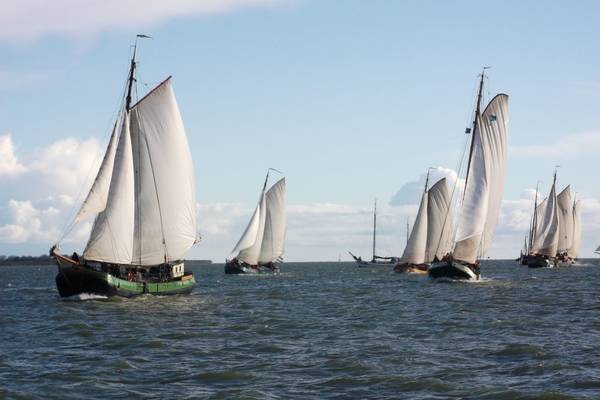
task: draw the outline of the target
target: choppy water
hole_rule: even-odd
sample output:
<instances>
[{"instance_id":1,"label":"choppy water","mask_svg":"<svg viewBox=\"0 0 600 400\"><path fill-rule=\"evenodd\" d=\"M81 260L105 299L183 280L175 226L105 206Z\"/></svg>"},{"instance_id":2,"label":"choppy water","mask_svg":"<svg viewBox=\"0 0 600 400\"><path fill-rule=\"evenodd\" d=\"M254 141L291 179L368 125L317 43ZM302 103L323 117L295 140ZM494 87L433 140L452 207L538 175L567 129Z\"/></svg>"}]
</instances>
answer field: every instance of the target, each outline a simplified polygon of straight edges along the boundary
<instances>
[{"instance_id":1,"label":"choppy water","mask_svg":"<svg viewBox=\"0 0 600 400\"><path fill-rule=\"evenodd\" d=\"M477 283L432 284L427 278L395 274L386 269L359 269L348 263L285 264L279 276L224 276L222 266L192 266L199 284L191 295L159 298L148 296L132 299L94 299L60 300L54 286L55 267L0 267L0 398L168 398L319 399L323 398L434 399L456 398L483 399L600 399L600 264L555 270L531 270L509 262L489 261L482 266L484 281Z\"/></svg>"}]
</instances>

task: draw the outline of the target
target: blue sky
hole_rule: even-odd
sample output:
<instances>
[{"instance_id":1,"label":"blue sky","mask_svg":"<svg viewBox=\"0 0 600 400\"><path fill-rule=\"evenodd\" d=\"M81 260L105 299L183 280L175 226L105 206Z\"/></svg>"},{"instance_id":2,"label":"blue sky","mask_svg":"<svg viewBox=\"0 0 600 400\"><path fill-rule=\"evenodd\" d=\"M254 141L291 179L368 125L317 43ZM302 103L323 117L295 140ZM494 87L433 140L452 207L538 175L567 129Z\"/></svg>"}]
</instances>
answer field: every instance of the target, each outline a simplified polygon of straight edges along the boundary
<instances>
[{"instance_id":1,"label":"blue sky","mask_svg":"<svg viewBox=\"0 0 600 400\"><path fill-rule=\"evenodd\" d=\"M600 92L599 5L592 1L503 2L445 1L292 1L228 0L228 10L212 10L213 1L180 1L169 7L150 1L148 10L138 10L124 2L123 13L130 12L135 22L98 11L96 18L68 0L58 0L47 10L22 12L23 2L14 2L15 12L6 14L20 23L0 24L0 135L10 134L17 162L30 169L49 147L69 137L77 141L96 140L99 148L104 146L127 72L129 47L136 32L152 34L154 39L141 42L139 53L140 91L171 74L196 164L198 202L203 205L236 204L249 209L256 200L267 166L283 170L288 178L290 204L299 206L325 204L351 207L363 218L354 222L368 224L368 210L374 197L386 204L401 187L415 181L430 166L456 168L473 105L477 75L483 65L491 65L486 93L488 98L501 91L510 94L509 169L503 198L516 201L540 179L544 191L549 190L553 166L560 163L559 184L571 183L581 198L589 199L589 224L584 244L587 254L600 238L600 191L595 174L600 146ZM29 201L40 212L54 206L66 218L67 211L42 200L65 193L76 198L75 186L58 190L40 170L52 165L38 166L38 174L0 174L0 225L16 224L16 214L9 201ZM294 231L289 231L288 252L297 259L325 258L354 246L366 249L363 227L343 226L360 232L344 243L322 235L319 248L293 246ZM0 253L41 252L48 248L49 226L46 234L20 241L0 239ZM233 245L246 216L241 214L229 233L208 247L194 249L194 256L216 258ZM514 233L492 255L511 257L520 244ZM390 252L398 252L399 230L389 231ZM73 13L51 24L46 19L61 14L61 6ZM92 158L82 159L79 167L87 172Z\"/></svg>"}]
</instances>

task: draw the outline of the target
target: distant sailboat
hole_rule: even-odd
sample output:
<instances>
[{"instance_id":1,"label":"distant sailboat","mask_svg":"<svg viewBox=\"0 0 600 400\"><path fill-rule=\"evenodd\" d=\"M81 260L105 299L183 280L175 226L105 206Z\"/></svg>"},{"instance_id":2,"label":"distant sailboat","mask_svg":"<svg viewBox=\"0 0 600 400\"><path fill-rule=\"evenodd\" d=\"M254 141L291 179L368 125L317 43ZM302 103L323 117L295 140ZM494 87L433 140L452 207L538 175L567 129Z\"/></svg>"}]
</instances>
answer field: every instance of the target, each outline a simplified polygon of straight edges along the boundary
<instances>
[{"instance_id":1,"label":"distant sailboat","mask_svg":"<svg viewBox=\"0 0 600 400\"><path fill-rule=\"evenodd\" d=\"M574 256L569 253L574 240L575 227L574 224L574 211L575 205L571 193L571 188L569 184L562 192L557 195L557 205L559 216L559 236L557 249L556 260L558 266L569 266L573 264L574 260Z\"/></svg>"},{"instance_id":2,"label":"distant sailboat","mask_svg":"<svg viewBox=\"0 0 600 400\"><path fill-rule=\"evenodd\" d=\"M594 253L599 254L600 254L600 246L598 246L594 252Z\"/></svg>"},{"instance_id":3,"label":"distant sailboat","mask_svg":"<svg viewBox=\"0 0 600 400\"><path fill-rule=\"evenodd\" d=\"M75 223L90 215L97 215L87 244L81 258L75 252L71 258L58 253L58 243L50 249L51 256L56 260L59 270L56 280L58 291L62 297L83 293L129 297L146 293L162 295L191 292L195 282L192 272L185 272L183 257L197 240L195 185L192 160L179 110L169 77L132 106L132 89L135 78L137 46L134 46L124 105L115 123L109 144L95 180L75 219Z\"/></svg>"},{"instance_id":4,"label":"distant sailboat","mask_svg":"<svg viewBox=\"0 0 600 400\"><path fill-rule=\"evenodd\" d=\"M371 261L367 261L363 260L361 256L355 256L352 252L348 252L353 258L356 262L359 267L387 266L386 267L392 266L398 261L398 257L385 257L376 255L376 243L377 221L377 199L374 203L373 218L373 229L372 252L372 257Z\"/></svg>"},{"instance_id":5,"label":"distant sailboat","mask_svg":"<svg viewBox=\"0 0 600 400\"><path fill-rule=\"evenodd\" d=\"M285 240L287 225L286 207L287 201L287 193L285 177L279 180L266 191L270 171L275 169L268 170L258 203L248 225L232 252L238 254L231 260L227 260L225 267L225 274L238 274L266 272L277 272L279 269L276 264L282 262L285 249Z\"/></svg>"},{"instance_id":6,"label":"distant sailboat","mask_svg":"<svg viewBox=\"0 0 600 400\"><path fill-rule=\"evenodd\" d=\"M489 102L482 114L481 110L485 68L480 81L472 130L466 130L472 134L463 200L455 234L453 251L446 255L441 262L433 263L428 270L429 276L433 278L462 279L480 279L480 259L491 244L500 209L506 168L507 136L508 126L508 95L498 94Z\"/></svg>"},{"instance_id":7,"label":"distant sailboat","mask_svg":"<svg viewBox=\"0 0 600 400\"><path fill-rule=\"evenodd\" d=\"M447 188L446 178L441 179L428 190L429 170L419 208L406 248L400 261L394 268L394 272L405 273L426 274L430 263L441 260L450 249L451 216L450 209L451 197Z\"/></svg>"},{"instance_id":8,"label":"distant sailboat","mask_svg":"<svg viewBox=\"0 0 600 400\"><path fill-rule=\"evenodd\" d=\"M556 193L556 173L555 171L551 190L549 196L536 206L535 213L535 223L533 227L532 242L529 253L527 256L527 264L530 268L553 267L556 265L556 258L559 242L559 220L558 201Z\"/></svg>"},{"instance_id":9,"label":"distant sailboat","mask_svg":"<svg viewBox=\"0 0 600 400\"><path fill-rule=\"evenodd\" d=\"M574 260L578 259L581 243L582 234L581 225L581 202L578 200L574 200L573 209L573 239L571 245L567 251L568 255Z\"/></svg>"}]
</instances>

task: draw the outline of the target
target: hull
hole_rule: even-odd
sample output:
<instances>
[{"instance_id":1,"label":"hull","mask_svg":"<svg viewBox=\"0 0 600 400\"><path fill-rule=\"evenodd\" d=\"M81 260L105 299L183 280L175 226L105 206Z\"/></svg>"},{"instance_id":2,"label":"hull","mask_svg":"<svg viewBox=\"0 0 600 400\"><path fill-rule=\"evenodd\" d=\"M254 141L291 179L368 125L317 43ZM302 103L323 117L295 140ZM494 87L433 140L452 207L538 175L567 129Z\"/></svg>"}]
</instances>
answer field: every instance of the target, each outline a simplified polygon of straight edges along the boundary
<instances>
[{"instance_id":1,"label":"hull","mask_svg":"<svg viewBox=\"0 0 600 400\"><path fill-rule=\"evenodd\" d=\"M404 263L402 264L396 264L394 267L394 272L400 273L411 274L426 275L428 272L429 264L414 264Z\"/></svg>"},{"instance_id":2,"label":"hull","mask_svg":"<svg viewBox=\"0 0 600 400\"><path fill-rule=\"evenodd\" d=\"M525 255L526 265L530 268L552 268L556 266L556 259L538 255Z\"/></svg>"},{"instance_id":3,"label":"hull","mask_svg":"<svg viewBox=\"0 0 600 400\"><path fill-rule=\"evenodd\" d=\"M431 278L436 279L461 280L479 280L480 276L479 270L479 266L460 262L456 260L445 261L434 263L428 268L428 274Z\"/></svg>"},{"instance_id":4,"label":"hull","mask_svg":"<svg viewBox=\"0 0 600 400\"><path fill-rule=\"evenodd\" d=\"M276 265L272 264L271 266L256 266L244 265L237 263L227 262L224 268L225 274L248 274L271 273L278 273L279 269Z\"/></svg>"},{"instance_id":5,"label":"hull","mask_svg":"<svg viewBox=\"0 0 600 400\"><path fill-rule=\"evenodd\" d=\"M96 269L86 265L82 265L62 257L56 258L59 269L56 279L57 288L61 297L67 297L84 293L100 295L109 297L118 296L127 298L145 294L164 295L186 294L191 292L195 284L195 279L191 273L187 273L180 277L156 282L150 281L122 279L107 272Z\"/></svg>"}]
</instances>

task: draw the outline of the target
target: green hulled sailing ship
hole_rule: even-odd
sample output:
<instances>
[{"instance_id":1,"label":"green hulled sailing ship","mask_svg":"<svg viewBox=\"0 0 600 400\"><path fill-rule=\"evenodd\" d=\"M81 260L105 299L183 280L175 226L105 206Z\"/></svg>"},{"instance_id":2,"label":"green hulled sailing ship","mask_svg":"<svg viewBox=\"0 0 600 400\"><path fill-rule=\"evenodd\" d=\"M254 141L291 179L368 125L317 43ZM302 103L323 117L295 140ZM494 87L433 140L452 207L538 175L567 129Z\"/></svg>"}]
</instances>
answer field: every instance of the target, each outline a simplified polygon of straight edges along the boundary
<instances>
[{"instance_id":1,"label":"green hulled sailing ship","mask_svg":"<svg viewBox=\"0 0 600 400\"><path fill-rule=\"evenodd\" d=\"M76 224L86 218L96 215L88 242L82 255L65 256L59 253L58 243L51 248L50 254L56 261L59 271L56 277L58 292L64 297L83 293L129 297L147 293L164 295L190 292L195 284L194 276L185 270L183 256L197 241L195 186L192 160L182 120L171 83L171 77L167 78L135 103L131 101L135 85L137 39L133 50L126 90L104 158L90 190L72 224Z\"/></svg>"}]
</instances>

